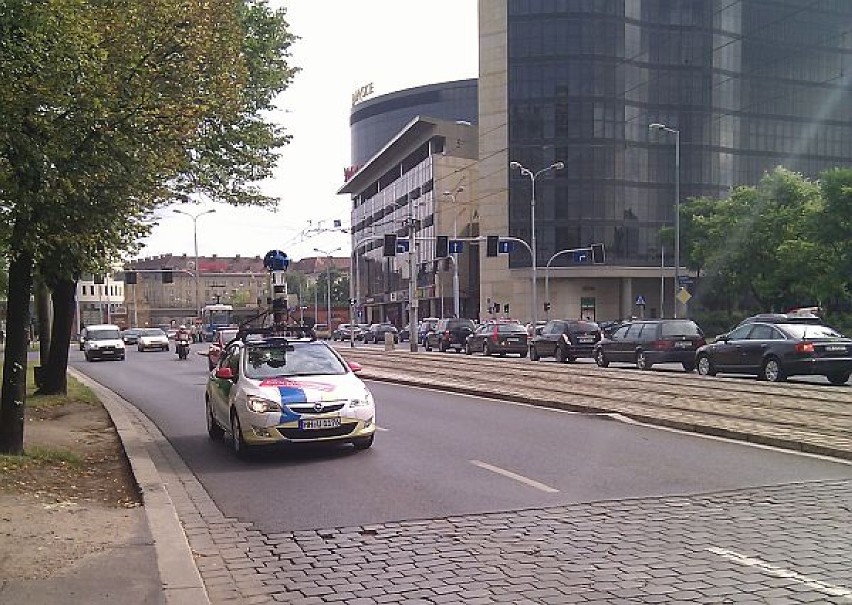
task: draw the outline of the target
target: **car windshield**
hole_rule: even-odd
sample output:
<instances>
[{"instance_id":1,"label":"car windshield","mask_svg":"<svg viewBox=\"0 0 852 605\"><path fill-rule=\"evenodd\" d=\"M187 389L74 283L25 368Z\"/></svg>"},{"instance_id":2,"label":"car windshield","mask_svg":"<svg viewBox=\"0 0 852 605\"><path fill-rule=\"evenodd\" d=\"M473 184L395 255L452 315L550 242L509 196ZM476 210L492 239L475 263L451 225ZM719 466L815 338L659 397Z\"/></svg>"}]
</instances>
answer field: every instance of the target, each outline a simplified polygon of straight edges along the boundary
<instances>
[{"instance_id":1,"label":"car windshield","mask_svg":"<svg viewBox=\"0 0 852 605\"><path fill-rule=\"evenodd\" d=\"M346 373L347 369L340 360L325 344L319 343L302 343L273 344L261 343L254 345L247 345L244 356L245 360L244 366L245 376L251 379L260 379L276 377L319 375L341 375Z\"/></svg>"},{"instance_id":2,"label":"car windshield","mask_svg":"<svg viewBox=\"0 0 852 605\"><path fill-rule=\"evenodd\" d=\"M90 340L103 340L120 339L120 334L118 329L104 329L102 330L97 330L93 331L91 330L87 332L87 338Z\"/></svg>"},{"instance_id":3,"label":"car windshield","mask_svg":"<svg viewBox=\"0 0 852 605\"><path fill-rule=\"evenodd\" d=\"M839 333L831 327L822 325L802 324L797 323L795 324L783 324L779 326L785 332L795 338L802 339L833 338L841 338L842 334Z\"/></svg>"},{"instance_id":4,"label":"car windshield","mask_svg":"<svg viewBox=\"0 0 852 605\"><path fill-rule=\"evenodd\" d=\"M663 338L668 337L684 336L693 337L699 337L703 336L702 332L694 322L687 320L683 321L671 321L663 322L661 330L661 335Z\"/></svg>"},{"instance_id":5,"label":"car windshield","mask_svg":"<svg viewBox=\"0 0 852 605\"><path fill-rule=\"evenodd\" d=\"M140 336L163 336L167 335L160 329L156 328L149 329L143 329L138 332Z\"/></svg>"}]
</instances>

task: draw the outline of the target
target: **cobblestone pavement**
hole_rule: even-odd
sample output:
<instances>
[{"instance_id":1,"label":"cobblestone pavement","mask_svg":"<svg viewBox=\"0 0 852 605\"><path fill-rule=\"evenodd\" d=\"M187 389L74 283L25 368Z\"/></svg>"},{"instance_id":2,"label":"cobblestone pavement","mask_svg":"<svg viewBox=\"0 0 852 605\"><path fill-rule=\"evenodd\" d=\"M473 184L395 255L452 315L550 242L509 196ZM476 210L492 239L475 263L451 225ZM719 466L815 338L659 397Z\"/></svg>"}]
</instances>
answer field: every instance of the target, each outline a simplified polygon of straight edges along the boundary
<instances>
[{"instance_id":1,"label":"cobblestone pavement","mask_svg":"<svg viewBox=\"0 0 852 605\"><path fill-rule=\"evenodd\" d=\"M368 604L395 603L539 603L792 604L852 603L852 481L813 482L699 495L612 501L308 531L264 533L234 519L224 517L176 456L169 462L175 470L169 488L176 505L212 603Z\"/></svg>"}]
</instances>

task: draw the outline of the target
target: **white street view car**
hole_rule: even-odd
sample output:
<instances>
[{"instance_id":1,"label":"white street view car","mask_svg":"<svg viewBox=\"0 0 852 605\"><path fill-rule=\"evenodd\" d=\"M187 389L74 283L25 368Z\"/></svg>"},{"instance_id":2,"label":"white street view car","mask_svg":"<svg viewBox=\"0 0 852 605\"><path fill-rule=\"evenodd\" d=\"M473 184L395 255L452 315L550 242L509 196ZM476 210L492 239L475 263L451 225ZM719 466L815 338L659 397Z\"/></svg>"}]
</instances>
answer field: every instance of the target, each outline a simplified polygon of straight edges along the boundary
<instances>
[{"instance_id":1,"label":"white street view car","mask_svg":"<svg viewBox=\"0 0 852 605\"><path fill-rule=\"evenodd\" d=\"M157 350L168 351L170 346L167 335L161 328L146 328L138 330L138 336L137 347L138 351Z\"/></svg>"},{"instance_id":2,"label":"white street view car","mask_svg":"<svg viewBox=\"0 0 852 605\"><path fill-rule=\"evenodd\" d=\"M349 442L359 449L367 449L373 444L375 428L375 408L372 394L354 372L361 369L356 363L349 364L326 343L306 338L269 337L253 340L249 337L246 342L235 340L228 345L208 382L205 399L208 433L213 440L229 433L236 453L242 457L254 446L312 442Z\"/></svg>"}]
</instances>

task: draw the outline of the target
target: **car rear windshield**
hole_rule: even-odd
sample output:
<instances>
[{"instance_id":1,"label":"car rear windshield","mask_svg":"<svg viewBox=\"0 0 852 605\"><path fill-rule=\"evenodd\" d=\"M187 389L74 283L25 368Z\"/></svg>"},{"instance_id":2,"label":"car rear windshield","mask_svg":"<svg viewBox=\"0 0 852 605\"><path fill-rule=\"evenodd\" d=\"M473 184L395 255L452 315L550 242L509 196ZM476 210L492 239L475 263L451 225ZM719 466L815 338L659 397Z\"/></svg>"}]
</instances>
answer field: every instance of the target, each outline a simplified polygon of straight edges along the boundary
<instances>
[{"instance_id":1,"label":"car rear windshield","mask_svg":"<svg viewBox=\"0 0 852 605\"><path fill-rule=\"evenodd\" d=\"M579 321L569 326L572 331L581 332L595 332L600 330L599 325L593 322Z\"/></svg>"},{"instance_id":2,"label":"car rear windshield","mask_svg":"<svg viewBox=\"0 0 852 605\"><path fill-rule=\"evenodd\" d=\"M703 337L703 334L697 324L691 321L686 320L684 321L668 321L662 323L661 332L661 338L671 337L683 336L692 337Z\"/></svg>"},{"instance_id":3,"label":"car rear windshield","mask_svg":"<svg viewBox=\"0 0 852 605\"><path fill-rule=\"evenodd\" d=\"M138 333L141 336L167 336L161 329L156 328L152 328L148 329L139 330Z\"/></svg>"},{"instance_id":4,"label":"car rear windshield","mask_svg":"<svg viewBox=\"0 0 852 605\"><path fill-rule=\"evenodd\" d=\"M527 332L525 327L519 324L500 324L498 327L498 333L526 334Z\"/></svg>"},{"instance_id":5,"label":"car rear windshield","mask_svg":"<svg viewBox=\"0 0 852 605\"><path fill-rule=\"evenodd\" d=\"M237 337L238 331L236 330L229 330L227 331L221 331L220 334L222 342L228 343L232 340Z\"/></svg>"},{"instance_id":6,"label":"car rear windshield","mask_svg":"<svg viewBox=\"0 0 852 605\"><path fill-rule=\"evenodd\" d=\"M245 356L245 376L251 379L260 379L276 377L304 376L315 375L339 375L347 373L347 369L336 355L326 345L319 343L293 343L288 345L276 344L272 346L262 344L246 346Z\"/></svg>"},{"instance_id":7,"label":"car rear windshield","mask_svg":"<svg viewBox=\"0 0 852 605\"><path fill-rule=\"evenodd\" d=\"M839 338L843 336L832 328L828 326L796 323L784 324L779 325L787 334L799 339L832 338Z\"/></svg>"},{"instance_id":8,"label":"car rear windshield","mask_svg":"<svg viewBox=\"0 0 852 605\"><path fill-rule=\"evenodd\" d=\"M87 338L91 340L104 340L119 339L121 338L119 330L115 329L114 330L106 329L105 330L87 331Z\"/></svg>"}]
</instances>

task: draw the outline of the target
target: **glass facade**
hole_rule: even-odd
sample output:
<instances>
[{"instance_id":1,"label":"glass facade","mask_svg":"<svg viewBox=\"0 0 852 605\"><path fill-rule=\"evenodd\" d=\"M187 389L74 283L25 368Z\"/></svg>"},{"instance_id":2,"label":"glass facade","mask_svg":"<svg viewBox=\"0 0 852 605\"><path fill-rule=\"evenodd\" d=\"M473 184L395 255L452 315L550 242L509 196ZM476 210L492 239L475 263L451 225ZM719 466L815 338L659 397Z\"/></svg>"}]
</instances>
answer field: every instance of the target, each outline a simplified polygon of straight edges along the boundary
<instances>
[{"instance_id":1,"label":"glass facade","mask_svg":"<svg viewBox=\"0 0 852 605\"><path fill-rule=\"evenodd\" d=\"M746 0L508 0L508 156L534 172L561 160L566 169L543 175L536 180L536 227L540 265L557 251L602 242L607 246L607 264L621 266L660 266L660 228L673 225L675 201L675 134L648 130L651 123L660 123L680 132L680 200L696 196L723 196L735 185L756 184L764 172L780 164L813 177L829 167L852 164L852 101L849 72L852 67L852 1ZM530 241L530 179L513 170L509 180L509 234ZM510 258L511 267L530 266L529 254L519 249ZM564 254L553 265L571 265L574 259Z\"/></svg>"},{"instance_id":2,"label":"glass facade","mask_svg":"<svg viewBox=\"0 0 852 605\"><path fill-rule=\"evenodd\" d=\"M366 100L353 107L350 117L351 143L351 156L354 167L362 165L375 155L405 127L414 117L421 116L452 121L461 120L476 124L478 104L477 78L429 85L409 89Z\"/></svg>"}]
</instances>

